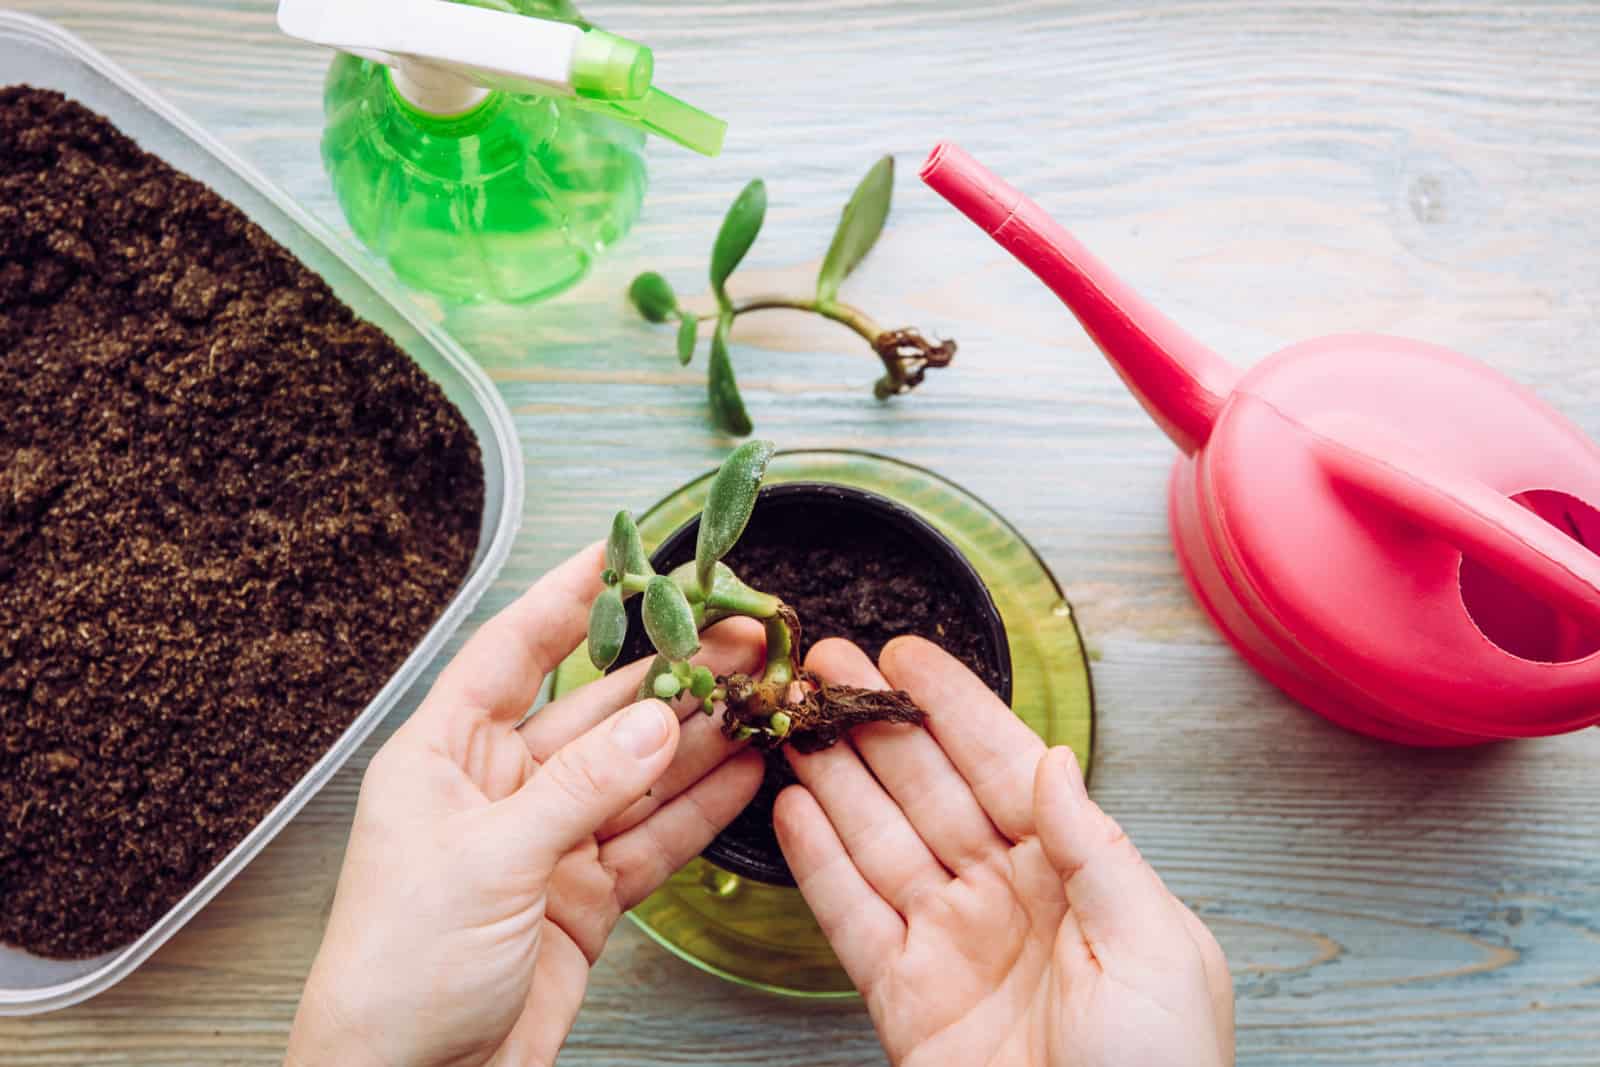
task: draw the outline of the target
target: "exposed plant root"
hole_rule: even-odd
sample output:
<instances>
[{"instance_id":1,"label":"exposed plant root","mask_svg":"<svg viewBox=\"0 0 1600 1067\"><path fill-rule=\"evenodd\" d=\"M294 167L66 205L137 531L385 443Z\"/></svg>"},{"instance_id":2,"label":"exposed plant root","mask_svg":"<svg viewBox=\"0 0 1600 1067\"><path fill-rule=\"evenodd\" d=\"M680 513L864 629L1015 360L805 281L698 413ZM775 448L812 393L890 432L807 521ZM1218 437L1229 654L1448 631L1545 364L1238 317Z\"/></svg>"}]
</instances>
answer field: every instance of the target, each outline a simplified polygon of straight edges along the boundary
<instances>
[{"instance_id":1,"label":"exposed plant root","mask_svg":"<svg viewBox=\"0 0 1600 1067\"><path fill-rule=\"evenodd\" d=\"M882 331L873 342L874 349L884 363L887 373L875 386L875 393L881 399L910 391L922 383L928 369L948 366L956 355L957 346L955 341L930 342L914 329L906 328Z\"/></svg>"},{"instance_id":2,"label":"exposed plant root","mask_svg":"<svg viewBox=\"0 0 1600 1067\"><path fill-rule=\"evenodd\" d=\"M763 682L746 675L734 675L718 680L726 695L722 730L730 739L749 740L757 749L770 750L788 743L804 754L819 751L839 742L852 728L871 722L898 722L921 726L927 716L904 691L866 689L823 682L804 671L798 681L782 685Z\"/></svg>"}]
</instances>

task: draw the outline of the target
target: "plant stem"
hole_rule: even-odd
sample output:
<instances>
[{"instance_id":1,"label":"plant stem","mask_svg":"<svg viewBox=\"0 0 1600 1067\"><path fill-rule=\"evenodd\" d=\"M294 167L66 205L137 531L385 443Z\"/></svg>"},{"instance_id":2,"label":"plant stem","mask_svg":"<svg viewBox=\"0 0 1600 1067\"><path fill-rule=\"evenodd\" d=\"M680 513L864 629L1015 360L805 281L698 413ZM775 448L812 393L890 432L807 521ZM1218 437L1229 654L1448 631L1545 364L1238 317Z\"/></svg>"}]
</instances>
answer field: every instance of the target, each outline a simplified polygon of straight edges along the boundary
<instances>
[{"instance_id":1,"label":"plant stem","mask_svg":"<svg viewBox=\"0 0 1600 1067\"><path fill-rule=\"evenodd\" d=\"M706 600L706 607L711 610L732 614L745 615L758 620L766 620L776 615L782 602L776 597L753 589L739 581L720 583Z\"/></svg>"},{"instance_id":2,"label":"plant stem","mask_svg":"<svg viewBox=\"0 0 1600 1067\"><path fill-rule=\"evenodd\" d=\"M841 302L767 295L724 307L729 320L747 312L772 309L796 310L816 314L846 326L869 343L887 372L874 386L874 393L880 400L911 390L921 383L928 368L947 366L955 354L956 346L954 341L935 343L926 340L913 329L886 330L860 309Z\"/></svg>"},{"instance_id":3,"label":"plant stem","mask_svg":"<svg viewBox=\"0 0 1600 1067\"><path fill-rule=\"evenodd\" d=\"M797 651L794 647L793 634L782 612L765 620L767 666L763 674L763 682L784 686L795 679L793 657Z\"/></svg>"},{"instance_id":4,"label":"plant stem","mask_svg":"<svg viewBox=\"0 0 1600 1067\"><path fill-rule=\"evenodd\" d=\"M775 309L798 310L817 314L846 326L874 346L884 331L873 319L864 312L850 305L835 301L821 302L814 299L790 298L778 296L763 296L735 305L732 310L735 316L752 311Z\"/></svg>"}]
</instances>

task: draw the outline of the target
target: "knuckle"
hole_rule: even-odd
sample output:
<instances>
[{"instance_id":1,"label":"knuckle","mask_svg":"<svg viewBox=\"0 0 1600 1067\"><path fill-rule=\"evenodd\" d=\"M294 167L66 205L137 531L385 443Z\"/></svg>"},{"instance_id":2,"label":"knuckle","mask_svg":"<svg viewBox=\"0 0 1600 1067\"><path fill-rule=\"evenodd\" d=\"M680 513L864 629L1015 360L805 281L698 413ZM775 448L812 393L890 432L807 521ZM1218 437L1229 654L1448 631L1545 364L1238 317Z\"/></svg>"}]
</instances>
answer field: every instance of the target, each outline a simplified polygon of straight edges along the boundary
<instances>
[{"instance_id":1,"label":"knuckle","mask_svg":"<svg viewBox=\"0 0 1600 1067\"><path fill-rule=\"evenodd\" d=\"M622 812L606 821L597 832L597 837L603 841L620 835L642 824L663 805L658 797L647 794L638 798L628 805Z\"/></svg>"},{"instance_id":2,"label":"knuckle","mask_svg":"<svg viewBox=\"0 0 1600 1067\"><path fill-rule=\"evenodd\" d=\"M645 852L649 881L664 880L673 870L673 849L662 837L658 829L654 824L646 823L644 827L647 844ZM619 872L615 872L617 885L620 887L622 880Z\"/></svg>"},{"instance_id":3,"label":"knuckle","mask_svg":"<svg viewBox=\"0 0 1600 1067\"><path fill-rule=\"evenodd\" d=\"M722 825L707 807L702 797L692 789L682 794L685 814L693 818L695 835L708 841L720 831Z\"/></svg>"},{"instance_id":4,"label":"knuckle","mask_svg":"<svg viewBox=\"0 0 1600 1067\"><path fill-rule=\"evenodd\" d=\"M1101 848L1107 856L1117 861L1138 865L1143 865L1144 860L1136 845L1119 824L1108 816L1101 814L1102 824L1100 832L1102 836Z\"/></svg>"},{"instance_id":5,"label":"knuckle","mask_svg":"<svg viewBox=\"0 0 1600 1067\"><path fill-rule=\"evenodd\" d=\"M564 748L545 764L544 771L559 790L577 806L586 807L610 792L616 778L603 763L580 751Z\"/></svg>"}]
</instances>

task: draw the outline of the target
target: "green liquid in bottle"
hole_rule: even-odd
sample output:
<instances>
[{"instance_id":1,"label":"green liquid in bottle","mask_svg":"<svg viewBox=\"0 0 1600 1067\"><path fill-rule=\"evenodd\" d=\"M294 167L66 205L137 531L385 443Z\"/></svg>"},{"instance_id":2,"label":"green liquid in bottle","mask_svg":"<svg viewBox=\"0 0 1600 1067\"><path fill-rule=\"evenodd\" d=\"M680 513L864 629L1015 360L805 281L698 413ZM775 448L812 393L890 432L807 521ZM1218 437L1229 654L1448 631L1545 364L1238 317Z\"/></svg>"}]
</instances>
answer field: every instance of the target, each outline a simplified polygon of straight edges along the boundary
<instances>
[{"instance_id":1,"label":"green liquid in bottle","mask_svg":"<svg viewBox=\"0 0 1600 1067\"><path fill-rule=\"evenodd\" d=\"M386 261L405 283L455 301L526 302L550 297L582 279L596 255L625 235L637 218L647 184L642 133L607 118L573 108L556 98L495 92L463 115L437 116L417 111L396 92L387 67L341 53L330 67L323 96L327 121L322 156L343 211L356 235ZM480 6L578 22L571 5L519 0L516 4L480 2Z\"/></svg>"}]
</instances>

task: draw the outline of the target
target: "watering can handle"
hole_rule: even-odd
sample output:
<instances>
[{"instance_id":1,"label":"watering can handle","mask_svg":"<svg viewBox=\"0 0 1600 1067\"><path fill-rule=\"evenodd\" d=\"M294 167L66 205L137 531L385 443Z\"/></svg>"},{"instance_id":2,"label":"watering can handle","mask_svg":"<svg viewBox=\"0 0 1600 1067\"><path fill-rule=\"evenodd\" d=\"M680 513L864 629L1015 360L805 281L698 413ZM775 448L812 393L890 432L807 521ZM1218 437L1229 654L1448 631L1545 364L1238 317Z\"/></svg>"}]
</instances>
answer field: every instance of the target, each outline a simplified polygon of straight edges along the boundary
<instances>
[{"instance_id":1,"label":"watering can handle","mask_svg":"<svg viewBox=\"0 0 1600 1067\"><path fill-rule=\"evenodd\" d=\"M1576 620L1600 627L1600 557L1526 508L1471 475L1452 469L1448 463L1427 457L1365 420L1348 419L1333 427L1311 431L1314 454L1328 476L1362 492L1518 584Z\"/></svg>"}]
</instances>

